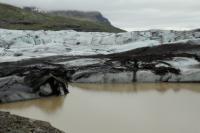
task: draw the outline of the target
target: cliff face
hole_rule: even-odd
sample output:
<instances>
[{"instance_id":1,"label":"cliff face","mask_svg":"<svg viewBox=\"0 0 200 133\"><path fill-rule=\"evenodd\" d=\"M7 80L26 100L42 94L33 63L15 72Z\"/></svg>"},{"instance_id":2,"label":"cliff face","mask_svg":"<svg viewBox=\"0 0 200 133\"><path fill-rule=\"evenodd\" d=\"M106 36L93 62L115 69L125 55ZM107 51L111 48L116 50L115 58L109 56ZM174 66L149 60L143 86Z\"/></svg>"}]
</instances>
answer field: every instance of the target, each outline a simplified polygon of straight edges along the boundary
<instances>
[{"instance_id":1,"label":"cliff face","mask_svg":"<svg viewBox=\"0 0 200 133\"><path fill-rule=\"evenodd\" d=\"M106 18L99 12L98 11L88 12L73 10L69 10L67 11L54 11L48 12L48 14L56 16L69 17L75 18L78 19L91 21L96 22L102 23L106 24L111 25L111 22Z\"/></svg>"}]
</instances>

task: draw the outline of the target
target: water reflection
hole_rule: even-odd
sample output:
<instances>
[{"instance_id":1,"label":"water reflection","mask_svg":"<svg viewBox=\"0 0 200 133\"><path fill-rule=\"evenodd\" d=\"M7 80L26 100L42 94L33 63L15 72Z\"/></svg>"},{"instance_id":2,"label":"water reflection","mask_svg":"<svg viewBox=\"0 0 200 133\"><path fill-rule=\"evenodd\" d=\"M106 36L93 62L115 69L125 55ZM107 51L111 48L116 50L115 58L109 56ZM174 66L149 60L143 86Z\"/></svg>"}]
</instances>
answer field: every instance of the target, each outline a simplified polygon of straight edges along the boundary
<instances>
[{"instance_id":1,"label":"water reflection","mask_svg":"<svg viewBox=\"0 0 200 133\"><path fill-rule=\"evenodd\" d=\"M61 109L64 103L65 97L63 96L61 97L55 97L45 98L34 100L32 100L20 102L5 104L1 104L0 107L0 109L4 109L11 110L13 109L18 110L28 109L26 108L34 107L38 108L47 113L55 113L56 111Z\"/></svg>"},{"instance_id":2,"label":"water reflection","mask_svg":"<svg viewBox=\"0 0 200 133\"><path fill-rule=\"evenodd\" d=\"M169 90L173 90L175 92L179 92L181 90L187 90L196 92L200 92L199 85L200 87L200 84L196 83L197 84L179 83L181 84L177 83L137 83L133 84L72 84L72 86L82 88L80 89L91 91L99 91L116 92L128 92L126 93L133 92L138 92L153 91L155 90L159 92L163 93Z\"/></svg>"},{"instance_id":3,"label":"water reflection","mask_svg":"<svg viewBox=\"0 0 200 133\"><path fill-rule=\"evenodd\" d=\"M178 92L182 90L186 90L199 93L200 91L199 86L200 84L186 84L180 83L182 84L172 83L158 83L160 84L152 83L145 83L125 84L79 84L75 83L77 84L71 84L70 91L70 93L74 93L73 88L79 89L84 91L95 92L100 92L129 93L139 93L152 91L156 91L162 93L164 93L170 90L173 90L174 92ZM50 113L55 113L56 111L61 109L65 101L65 98L68 96L63 96L61 97L55 97L45 98L34 100L19 102L6 104L2 104L0 105L0 109L6 109L10 110L14 109L17 110L17 109L21 110L26 109L31 107L35 107L40 109L45 112Z\"/></svg>"}]
</instances>

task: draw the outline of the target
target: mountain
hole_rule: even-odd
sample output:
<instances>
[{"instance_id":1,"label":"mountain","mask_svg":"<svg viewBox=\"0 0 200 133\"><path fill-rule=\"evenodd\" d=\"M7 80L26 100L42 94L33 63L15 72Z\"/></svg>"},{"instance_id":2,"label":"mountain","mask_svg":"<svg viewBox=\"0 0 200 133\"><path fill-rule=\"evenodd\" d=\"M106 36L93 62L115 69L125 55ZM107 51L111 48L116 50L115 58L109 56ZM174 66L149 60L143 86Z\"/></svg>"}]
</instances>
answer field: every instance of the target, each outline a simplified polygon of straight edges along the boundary
<instances>
[{"instance_id":1,"label":"mountain","mask_svg":"<svg viewBox=\"0 0 200 133\"><path fill-rule=\"evenodd\" d=\"M77 19L86 20L94 22L97 22L105 24L111 25L111 22L106 18L99 12L98 11L88 12L73 10L69 10L65 11L51 11L47 13L51 15L58 16L69 17Z\"/></svg>"},{"instance_id":2,"label":"mountain","mask_svg":"<svg viewBox=\"0 0 200 133\"><path fill-rule=\"evenodd\" d=\"M70 17L66 17L51 15L41 12L35 12L24 9L10 5L0 3L0 28L10 29L25 30L71 30L91 32L122 32L124 31L120 29L108 24L97 22L81 19L74 18Z\"/></svg>"}]
</instances>

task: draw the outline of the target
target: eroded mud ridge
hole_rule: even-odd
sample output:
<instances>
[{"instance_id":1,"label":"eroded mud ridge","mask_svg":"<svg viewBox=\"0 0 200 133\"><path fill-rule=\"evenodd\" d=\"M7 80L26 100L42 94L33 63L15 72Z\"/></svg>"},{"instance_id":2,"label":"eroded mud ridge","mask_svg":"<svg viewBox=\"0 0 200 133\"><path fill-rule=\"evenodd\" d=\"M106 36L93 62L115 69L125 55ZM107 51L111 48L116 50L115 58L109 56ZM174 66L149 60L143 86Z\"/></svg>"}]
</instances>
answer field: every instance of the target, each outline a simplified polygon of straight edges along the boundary
<instances>
[{"instance_id":1,"label":"eroded mud ridge","mask_svg":"<svg viewBox=\"0 0 200 133\"><path fill-rule=\"evenodd\" d=\"M65 133L51 126L49 123L42 121L35 120L27 118L14 115L11 114L7 112L1 112L0 110L0 120L1 118L0 125L0 132L3 133Z\"/></svg>"}]
</instances>

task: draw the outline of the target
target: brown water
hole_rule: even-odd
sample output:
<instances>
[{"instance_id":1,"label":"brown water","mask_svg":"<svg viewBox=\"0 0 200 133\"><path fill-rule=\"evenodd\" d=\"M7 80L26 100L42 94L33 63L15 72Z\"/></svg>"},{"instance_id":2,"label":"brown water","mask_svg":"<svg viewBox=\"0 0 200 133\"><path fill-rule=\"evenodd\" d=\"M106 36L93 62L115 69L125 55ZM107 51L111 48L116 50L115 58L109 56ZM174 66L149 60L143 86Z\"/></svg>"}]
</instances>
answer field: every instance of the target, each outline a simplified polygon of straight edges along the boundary
<instances>
[{"instance_id":1,"label":"brown water","mask_svg":"<svg viewBox=\"0 0 200 133\"><path fill-rule=\"evenodd\" d=\"M32 118L51 122L54 126L67 132L68 133L200 133L200 84L109 84L105 85L93 84L75 84L70 87L70 94L64 97L51 98L22 102L0 105L0 110L4 110L9 111L15 114Z\"/></svg>"}]
</instances>

